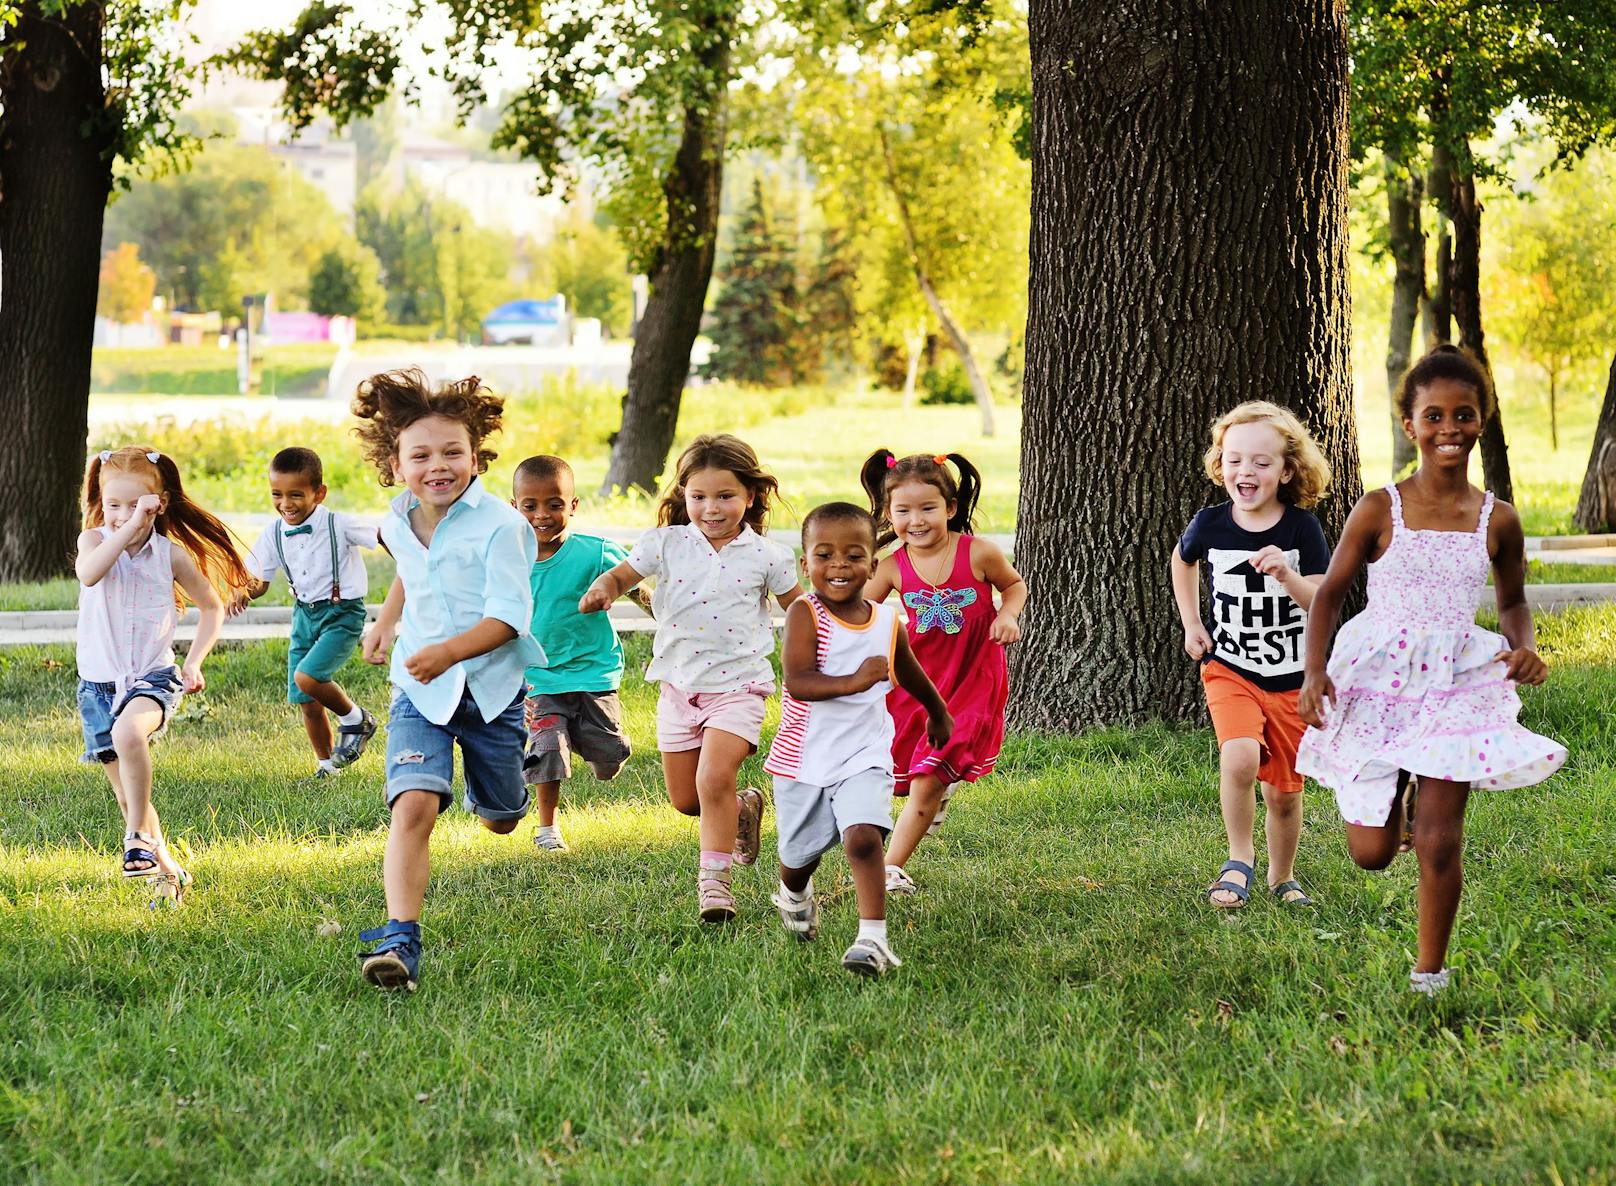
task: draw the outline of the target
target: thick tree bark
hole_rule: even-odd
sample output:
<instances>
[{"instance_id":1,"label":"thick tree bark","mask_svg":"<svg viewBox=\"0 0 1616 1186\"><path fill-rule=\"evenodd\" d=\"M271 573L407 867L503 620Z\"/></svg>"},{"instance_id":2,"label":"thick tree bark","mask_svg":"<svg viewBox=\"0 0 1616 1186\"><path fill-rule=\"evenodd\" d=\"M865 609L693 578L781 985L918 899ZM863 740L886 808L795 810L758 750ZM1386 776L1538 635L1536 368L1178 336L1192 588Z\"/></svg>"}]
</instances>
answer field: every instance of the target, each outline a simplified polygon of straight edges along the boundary
<instances>
[{"instance_id":1,"label":"thick tree bark","mask_svg":"<svg viewBox=\"0 0 1616 1186\"><path fill-rule=\"evenodd\" d=\"M1423 187L1419 177L1389 155L1386 159L1389 240L1395 268L1386 362L1392 454L1391 477L1395 478L1415 458L1415 449L1404 429L1396 398L1401 379L1410 364L1415 325L1426 296L1425 267L1425 240L1421 217Z\"/></svg>"},{"instance_id":2,"label":"thick tree bark","mask_svg":"<svg viewBox=\"0 0 1616 1186\"><path fill-rule=\"evenodd\" d=\"M993 399L985 377L979 367L969 342L938 293L921 258L910 212L898 178L886 126L878 119L877 129L882 149L887 185L897 207L917 285L929 308L961 360L980 413L982 435L989 438L995 435Z\"/></svg>"},{"instance_id":3,"label":"thick tree bark","mask_svg":"<svg viewBox=\"0 0 1616 1186\"><path fill-rule=\"evenodd\" d=\"M1017 560L1031 588L1022 641L1012 648L1011 718L1018 725L1070 729L1155 717L1198 718L1203 710L1195 665L1185 657L1167 567L1179 533L1197 510L1221 497L1200 466L1212 418L1246 399L1269 398L1293 408L1308 422L1335 468L1334 492L1319 510L1332 540L1361 490L1348 358L1347 177L1347 50L1344 6L1337 0L1243 0L1237 3L1033 0L1029 15L1033 86L1032 223Z\"/></svg>"},{"instance_id":4,"label":"thick tree bark","mask_svg":"<svg viewBox=\"0 0 1616 1186\"><path fill-rule=\"evenodd\" d=\"M1485 346L1480 303L1479 276L1481 220L1482 208L1477 198L1473 171L1455 170L1452 189L1453 247L1451 286L1454 319L1459 332L1459 345L1478 361L1491 378L1492 374ZM1506 503L1514 500L1501 408L1496 407L1483 430L1480 442L1485 487Z\"/></svg>"},{"instance_id":5,"label":"thick tree bark","mask_svg":"<svg viewBox=\"0 0 1616 1186\"><path fill-rule=\"evenodd\" d=\"M1613 358L1587 469L1574 516L1575 523L1583 531L1593 533L1616 532L1616 358Z\"/></svg>"},{"instance_id":6,"label":"thick tree bark","mask_svg":"<svg viewBox=\"0 0 1616 1186\"><path fill-rule=\"evenodd\" d=\"M24 3L8 49L0 65L0 403L8 432L0 457L0 504L12 510L0 518L0 581L38 580L67 572L80 523L76 497L85 461L88 401L102 223L111 182L111 152L101 71L103 4L86 1L46 20L38 3Z\"/></svg>"},{"instance_id":7,"label":"thick tree bark","mask_svg":"<svg viewBox=\"0 0 1616 1186\"><path fill-rule=\"evenodd\" d=\"M650 272L650 294L636 332L620 429L614 436L602 494L637 488L654 493L676 433L679 410L714 263L727 126L726 88L730 65L727 39L716 36L700 55L703 72L717 81L704 101L687 104L681 141L663 185L668 221L661 248Z\"/></svg>"}]
</instances>

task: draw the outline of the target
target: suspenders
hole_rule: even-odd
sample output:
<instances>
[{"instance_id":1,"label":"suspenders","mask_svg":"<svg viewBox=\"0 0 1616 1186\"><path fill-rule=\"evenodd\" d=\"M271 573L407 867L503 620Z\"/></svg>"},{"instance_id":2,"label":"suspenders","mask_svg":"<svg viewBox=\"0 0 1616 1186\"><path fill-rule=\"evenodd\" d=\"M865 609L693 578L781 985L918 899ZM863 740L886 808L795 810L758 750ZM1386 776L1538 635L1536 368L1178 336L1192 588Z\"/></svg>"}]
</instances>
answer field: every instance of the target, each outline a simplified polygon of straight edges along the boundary
<instances>
[{"instance_id":1,"label":"suspenders","mask_svg":"<svg viewBox=\"0 0 1616 1186\"><path fill-rule=\"evenodd\" d=\"M335 533L335 513L328 511L328 531L332 578L330 601L340 600L340 572L338 556L338 546ZM295 600L308 602L298 593L285 557L281 525L277 522L274 537L279 564L286 573L289 587Z\"/></svg>"}]
</instances>

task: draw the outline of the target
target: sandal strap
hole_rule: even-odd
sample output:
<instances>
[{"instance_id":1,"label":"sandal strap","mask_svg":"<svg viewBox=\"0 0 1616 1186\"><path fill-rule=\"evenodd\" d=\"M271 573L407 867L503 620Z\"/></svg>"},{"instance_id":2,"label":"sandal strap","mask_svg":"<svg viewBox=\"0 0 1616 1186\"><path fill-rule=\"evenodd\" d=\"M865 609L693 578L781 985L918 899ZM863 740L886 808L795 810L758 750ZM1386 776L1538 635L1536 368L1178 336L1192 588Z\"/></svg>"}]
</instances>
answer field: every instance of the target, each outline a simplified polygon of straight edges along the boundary
<instances>
[{"instance_id":1,"label":"sandal strap","mask_svg":"<svg viewBox=\"0 0 1616 1186\"><path fill-rule=\"evenodd\" d=\"M407 950L419 944L420 932L419 922L404 922L390 920L383 926L360 932L359 939L363 942L376 943L371 951L359 953L359 958L364 959L377 955L399 950Z\"/></svg>"},{"instance_id":2,"label":"sandal strap","mask_svg":"<svg viewBox=\"0 0 1616 1186\"><path fill-rule=\"evenodd\" d=\"M1250 892L1249 886L1241 886L1223 879L1210 885L1206 891L1208 895L1217 891L1224 891L1234 894L1241 902L1248 901Z\"/></svg>"}]
</instances>

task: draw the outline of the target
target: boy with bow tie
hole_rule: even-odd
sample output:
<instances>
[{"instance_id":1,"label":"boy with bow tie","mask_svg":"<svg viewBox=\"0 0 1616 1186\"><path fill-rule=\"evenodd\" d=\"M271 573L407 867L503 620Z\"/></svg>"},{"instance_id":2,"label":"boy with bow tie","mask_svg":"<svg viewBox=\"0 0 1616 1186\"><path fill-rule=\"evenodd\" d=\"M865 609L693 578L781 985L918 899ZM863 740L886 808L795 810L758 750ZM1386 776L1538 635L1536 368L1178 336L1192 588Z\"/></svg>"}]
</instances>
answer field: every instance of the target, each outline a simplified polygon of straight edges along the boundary
<instances>
[{"instance_id":1,"label":"boy with bow tie","mask_svg":"<svg viewBox=\"0 0 1616 1186\"><path fill-rule=\"evenodd\" d=\"M377 530L322 506L327 493L320 457L311 449L292 447L277 452L270 464L270 494L278 519L266 526L253 547L247 566L255 579L246 596L253 599L263 595L278 569L285 571L295 603L288 661L288 700L301 708L304 726L317 759L315 777L324 778L357 760L378 728L374 717L354 703L333 678L357 648L365 625L366 570L360 548L377 548ZM337 716L339 730L335 743L326 710Z\"/></svg>"}]
</instances>

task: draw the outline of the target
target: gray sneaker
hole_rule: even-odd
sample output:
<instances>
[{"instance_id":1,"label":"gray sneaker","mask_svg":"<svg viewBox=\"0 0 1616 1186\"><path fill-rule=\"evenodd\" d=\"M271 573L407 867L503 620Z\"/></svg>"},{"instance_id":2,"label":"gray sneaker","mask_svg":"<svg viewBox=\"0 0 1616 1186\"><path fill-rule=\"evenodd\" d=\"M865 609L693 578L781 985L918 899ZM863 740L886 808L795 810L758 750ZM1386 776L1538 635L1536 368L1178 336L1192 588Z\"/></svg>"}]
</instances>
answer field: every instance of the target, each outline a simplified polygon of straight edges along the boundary
<instances>
[{"instance_id":1,"label":"gray sneaker","mask_svg":"<svg viewBox=\"0 0 1616 1186\"><path fill-rule=\"evenodd\" d=\"M361 708L361 720L352 726L343 726L339 728L338 743L333 749L331 763L340 770L358 760L370 739L374 736L378 728L377 721L368 711Z\"/></svg>"},{"instance_id":2,"label":"gray sneaker","mask_svg":"<svg viewBox=\"0 0 1616 1186\"><path fill-rule=\"evenodd\" d=\"M804 943L817 938L819 917L816 895L811 894L804 902L796 903L787 898L778 888L771 899L778 910L784 927Z\"/></svg>"},{"instance_id":3,"label":"gray sneaker","mask_svg":"<svg viewBox=\"0 0 1616 1186\"><path fill-rule=\"evenodd\" d=\"M894 968L901 967L902 962L885 943L871 937L857 939L842 956L842 967L857 975L875 978Z\"/></svg>"}]
</instances>

